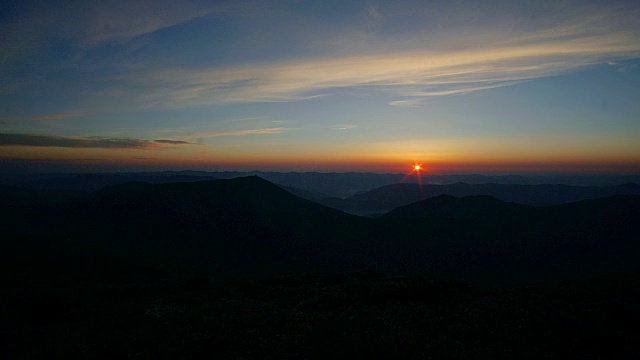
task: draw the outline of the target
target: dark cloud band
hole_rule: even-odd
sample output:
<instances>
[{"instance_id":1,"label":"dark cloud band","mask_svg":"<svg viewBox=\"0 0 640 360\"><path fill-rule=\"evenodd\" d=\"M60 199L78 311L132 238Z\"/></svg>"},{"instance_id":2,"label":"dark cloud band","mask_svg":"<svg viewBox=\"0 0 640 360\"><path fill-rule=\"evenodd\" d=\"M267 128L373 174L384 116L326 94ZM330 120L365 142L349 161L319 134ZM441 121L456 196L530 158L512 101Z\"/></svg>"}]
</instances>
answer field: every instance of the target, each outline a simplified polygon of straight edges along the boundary
<instances>
[{"instance_id":1,"label":"dark cloud band","mask_svg":"<svg viewBox=\"0 0 640 360\"><path fill-rule=\"evenodd\" d=\"M65 136L34 134L4 134L0 133L0 146L24 146L47 147L84 148L123 149L148 149L158 147L162 145L187 145L191 143L184 141L162 140L147 140L119 138L87 137Z\"/></svg>"},{"instance_id":2,"label":"dark cloud band","mask_svg":"<svg viewBox=\"0 0 640 360\"><path fill-rule=\"evenodd\" d=\"M198 143L195 143L186 141L172 140L161 139L157 140L154 140L154 142L162 144L175 145L194 145Z\"/></svg>"}]
</instances>

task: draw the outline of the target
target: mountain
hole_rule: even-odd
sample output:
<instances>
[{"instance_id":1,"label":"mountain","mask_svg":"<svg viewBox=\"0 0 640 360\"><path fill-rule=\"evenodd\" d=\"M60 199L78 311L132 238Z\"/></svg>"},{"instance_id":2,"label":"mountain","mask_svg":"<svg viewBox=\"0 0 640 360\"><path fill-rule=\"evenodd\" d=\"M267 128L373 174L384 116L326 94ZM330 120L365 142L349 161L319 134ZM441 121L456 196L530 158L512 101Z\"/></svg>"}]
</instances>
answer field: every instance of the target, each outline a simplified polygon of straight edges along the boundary
<instances>
[{"instance_id":1,"label":"mountain","mask_svg":"<svg viewBox=\"0 0 640 360\"><path fill-rule=\"evenodd\" d=\"M417 201L440 195L449 195L458 197L484 195L491 196L504 201L530 205L555 205L588 199L592 199L616 195L640 195L640 185L633 183L624 184L613 186L576 186L557 184L529 185L488 183L484 184L457 183L449 185L439 185L397 184L385 186L379 188L342 199L338 198L330 198L319 200L322 204L339 209L349 213L360 215L382 214L396 208Z\"/></svg>"},{"instance_id":2,"label":"mountain","mask_svg":"<svg viewBox=\"0 0 640 360\"><path fill-rule=\"evenodd\" d=\"M283 189L290 193L295 195L301 198L312 201L317 203L321 203L325 199L330 198L330 196L319 192L314 191L304 190L288 186L278 185Z\"/></svg>"},{"instance_id":3,"label":"mountain","mask_svg":"<svg viewBox=\"0 0 640 360\"><path fill-rule=\"evenodd\" d=\"M89 174L67 173L17 173L9 168L4 167L0 158L0 184L36 189L56 189L94 191L107 186L133 181L141 181L155 183L197 181L217 179L229 179L250 176L257 176L282 186L316 193L325 194L329 197L343 198L384 186L403 182L414 183L418 180L416 176L399 173L389 173L385 174L352 172L336 173L302 172L276 172L254 171L245 172L231 171L174 171L101 173ZM449 185L457 183L480 184L512 184L525 185L548 184L563 184L579 186L612 186L625 183L640 183L640 176L636 175L490 175L473 174L442 175L422 173L422 183L434 185Z\"/></svg>"},{"instance_id":4,"label":"mountain","mask_svg":"<svg viewBox=\"0 0 640 360\"><path fill-rule=\"evenodd\" d=\"M640 232L640 196L616 196L547 207L536 207L504 202L490 196L477 196L458 198L442 195L408 205L394 210L378 219L392 229L396 238L400 240L398 248L407 268L428 272L442 273L478 281L546 281L606 271L629 270L640 267L640 242L637 237Z\"/></svg>"},{"instance_id":5,"label":"mountain","mask_svg":"<svg viewBox=\"0 0 640 360\"><path fill-rule=\"evenodd\" d=\"M515 357L522 358L637 358L640 329L640 274L631 270L639 266L640 196L615 196L552 206L538 207L506 202L486 195L466 197L438 196L404 206L375 219L354 216L300 198L257 176L236 179L162 184L131 182L107 187L91 193L32 190L0 186L0 225L4 229L0 245L0 308L3 358L189 358L282 357L282 353L301 358L349 357L422 358L426 353L435 358Z\"/></svg>"},{"instance_id":6,"label":"mountain","mask_svg":"<svg viewBox=\"0 0 640 360\"><path fill-rule=\"evenodd\" d=\"M256 176L233 179L182 183L156 184L133 182L104 188L68 205L62 212L66 218L77 219L76 238L88 233L94 242L117 253L149 258L159 263L180 266L184 264L217 274L252 274L298 270L302 268L327 270L336 267L357 268L370 265L373 252L363 243L367 238L369 220L353 216L297 197L271 183Z\"/></svg>"},{"instance_id":7,"label":"mountain","mask_svg":"<svg viewBox=\"0 0 640 360\"><path fill-rule=\"evenodd\" d=\"M10 175L0 173L0 184L40 190L49 189L55 189L95 191L111 185L115 185L133 181L140 181L152 183L185 182L219 179L230 179L249 176L257 176L282 186L312 193L329 194L326 196L335 196L342 197L369 190L385 185L400 182L404 174L382 174L353 172L339 173L297 172L272 172L254 171L246 172L228 171L218 172L196 171L165 171L163 172L145 172L82 174L65 173L59 174L32 174Z\"/></svg>"},{"instance_id":8,"label":"mountain","mask_svg":"<svg viewBox=\"0 0 640 360\"><path fill-rule=\"evenodd\" d=\"M600 271L629 269L640 264L640 247L637 240L640 196L617 196L553 206L538 207L506 202L486 195L469 197L437 196L396 209L377 219L359 217L302 199L263 179L253 176L226 180L157 184L134 182L111 186L92 193L66 193L0 188L7 195L0 211L5 215L1 221L9 238L42 243L43 239L62 248L75 249L73 254L82 254L84 250L151 267L167 273L182 272L200 272L220 277L307 271L343 271L375 269L393 274L437 273L474 281L538 281Z\"/></svg>"}]
</instances>

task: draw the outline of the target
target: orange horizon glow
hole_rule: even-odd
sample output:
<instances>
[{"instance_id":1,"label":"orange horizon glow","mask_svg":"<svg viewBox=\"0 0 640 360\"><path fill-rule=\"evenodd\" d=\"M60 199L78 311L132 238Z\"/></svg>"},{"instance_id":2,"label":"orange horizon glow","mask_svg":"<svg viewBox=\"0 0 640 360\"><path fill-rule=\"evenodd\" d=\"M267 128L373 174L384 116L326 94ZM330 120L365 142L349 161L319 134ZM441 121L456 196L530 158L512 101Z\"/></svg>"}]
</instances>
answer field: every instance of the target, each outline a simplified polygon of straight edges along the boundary
<instances>
[{"instance_id":1,"label":"orange horizon glow","mask_svg":"<svg viewBox=\"0 0 640 360\"><path fill-rule=\"evenodd\" d=\"M355 144L348 142L325 144L303 142L289 139L285 142L278 141L266 143L249 141L238 143L220 143L189 145L168 145L155 143L149 148L112 149L100 148L77 148L54 146L3 146L0 158L57 163L66 163L89 168L110 167L192 169L225 169L293 171L406 173L428 176L434 174L481 172L516 172L520 173L543 172L610 173L640 173L640 146L630 141L616 142L605 137L598 146L587 146L599 139L583 138L555 142L556 138L542 139L534 144L530 139L516 138L462 139L397 140Z\"/></svg>"},{"instance_id":2,"label":"orange horizon glow","mask_svg":"<svg viewBox=\"0 0 640 360\"><path fill-rule=\"evenodd\" d=\"M578 156L535 154L524 154L504 153L500 155L476 153L472 156L467 156L466 151L460 152L422 154L417 152L413 154L389 153L377 150L367 154L361 148L354 152L344 148L339 152L325 153L318 151L287 152L270 150L259 153L252 151L207 150L199 147L194 150L185 148L174 148L146 150L134 149L120 150L98 149L86 149L79 159L77 149L54 147L22 147L12 146L3 148L4 154L0 158L8 159L79 165L90 167L141 167L196 169L213 168L246 169L253 170L260 169L282 171L372 172L387 173L425 173L423 175L471 172L565 172L588 173L640 173L640 155L614 156L603 154L599 156ZM415 160L428 158L428 166Z\"/></svg>"},{"instance_id":3,"label":"orange horizon glow","mask_svg":"<svg viewBox=\"0 0 640 360\"><path fill-rule=\"evenodd\" d=\"M103 1L98 12L73 4L57 12L27 5L7 15L11 30L2 39L12 51L0 61L0 68L12 75L18 67L20 76L3 77L2 91L9 105L0 107L0 159L53 165L71 164L70 168L93 169L263 169L283 171L370 172L419 175L425 179L432 174L499 172L640 173L640 104L640 28L636 25L638 5L590 2L534 7L544 24L530 21L529 7L498 3L480 17L477 8L446 1L436 7L412 1L379 10L376 4L336 2L334 12L326 14L324 7L298 7L278 2L265 7L243 2L230 7L206 2L185 6L176 2L135 6L137 23L117 22L106 27L85 25L111 23L124 8L119 2ZM312 29L301 31L294 18L315 18ZM63 12L88 21L60 23ZM199 41L205 33L221 35L213 44ZM72 77L60 73L60 69L75 69ZM65 46L63 54L51 42ZM166 49L181 49L175 56ZM222 7L225 21L218 21Z\"/></svg>"},{"instance_id":4,"label":"orange horizon glow","mask_svg":"<svg viewBox=\"0 0 640 360\"><path fill-rule=\"evenodd\" d=\"M308 157L304 159L275 159L266 156L249 159L245 158L228 159L222 158L208 160L188 158L177 161L153 161L134 159L122 163L135 164L150 162L160 165L191 167L201 167L212 166L221 167L272 168L289 169L293 171L305 170L310 171L327 171L384 172L407 173L407 161L402 159L350 158L335 159ZM454 160L444 161L430 160L428 169L422 164L417 171L414 164L410 167L411 173L439 174L457 172L480 172L489 171L510 172L535 172L554 171L614 173L619 171L640 173L640 162L614 161L547 161L531 159L520 161L513 160L509 161L472 161Z\"/></svg>"},{"instance_id":5,"label":"orange horizon glow","mask_svg":"<svg viewBox=\"0 0 640 360\"><path fill-rule=\"evenodd\" d=\"M113 157L97 157L77 159L69 156L41 158L31 157L2 157L6 159L49 162L54 163L92 166L125 167L160 167L190 169L211 168L247 169L255 170L260 169L279 171L316 171L401 173L409 175L430 175L465 172L517 172L522 173L545 172L606 173L640 173L640 161L544 161L540 160L508 161L446 161L430 160L428 170L422 165L413 164L407 169L407 161L400 159L347 158L339 159L316 158L296 159L276 159L265 156L246 158L233 158L217 157L213 159L185 157L166 158L162 159L133 156L129 153L127 157L123 156Z\"/></svg>"},{"instance_id":6,"label":"orange horizon glow","mask_svg":"<svg viewBox=\"0 0 640 360\"><path fill-rule=\"evenodd\" d=\"M414 164L409 172L405 174L405 175L401 180L400 182L404 182L411 178L414 174L419 185L422 185L422 175L420 171L422 170L422 164L419 164L414 162ZM422 187L420 187L420 191L422 191Z\"/></svg>"}]
</instances>

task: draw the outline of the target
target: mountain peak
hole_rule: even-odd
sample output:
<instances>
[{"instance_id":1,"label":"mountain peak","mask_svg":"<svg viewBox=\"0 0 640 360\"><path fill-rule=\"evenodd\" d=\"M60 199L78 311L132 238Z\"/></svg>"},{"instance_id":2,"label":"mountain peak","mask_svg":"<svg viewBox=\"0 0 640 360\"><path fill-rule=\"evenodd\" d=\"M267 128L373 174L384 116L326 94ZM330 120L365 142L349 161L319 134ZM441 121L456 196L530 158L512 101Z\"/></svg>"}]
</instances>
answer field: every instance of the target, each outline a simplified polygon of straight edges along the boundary
<instances>
[{"instance_id":1,"label":"mountain peak","mask_svg":"<svg viewBox=\"0 0 640 360\"><path fill-rule=\"evenodd\" d=\"M459 197L448 195L439 195L433 197L400 207L383 216L392 218L403 217L416 217L447 214L455 213L459 215L470 214L485 214L497 212L508 211L518 208L528 208L527 206L504 202L494 197L486 195Z\"/></svg>"}]
</instances>

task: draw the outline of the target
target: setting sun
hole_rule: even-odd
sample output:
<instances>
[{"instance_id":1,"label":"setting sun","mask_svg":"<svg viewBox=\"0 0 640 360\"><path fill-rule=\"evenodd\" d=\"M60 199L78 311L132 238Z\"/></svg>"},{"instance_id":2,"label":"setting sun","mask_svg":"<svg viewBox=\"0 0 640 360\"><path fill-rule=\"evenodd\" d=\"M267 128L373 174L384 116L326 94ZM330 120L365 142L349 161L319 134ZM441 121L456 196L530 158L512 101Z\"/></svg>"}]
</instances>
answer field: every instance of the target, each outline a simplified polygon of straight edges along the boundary
<instances>
[{"instance_id":1,"label":"setting sun","mask_svg":"<svg viewBox=\"0 0 640 360\"><path fill-rule=\"evenodd\" d=\"M414 170L419 171L421 168L421 166L419 165L415 165L414 168Z\"/></svg>"}]
</instances>

